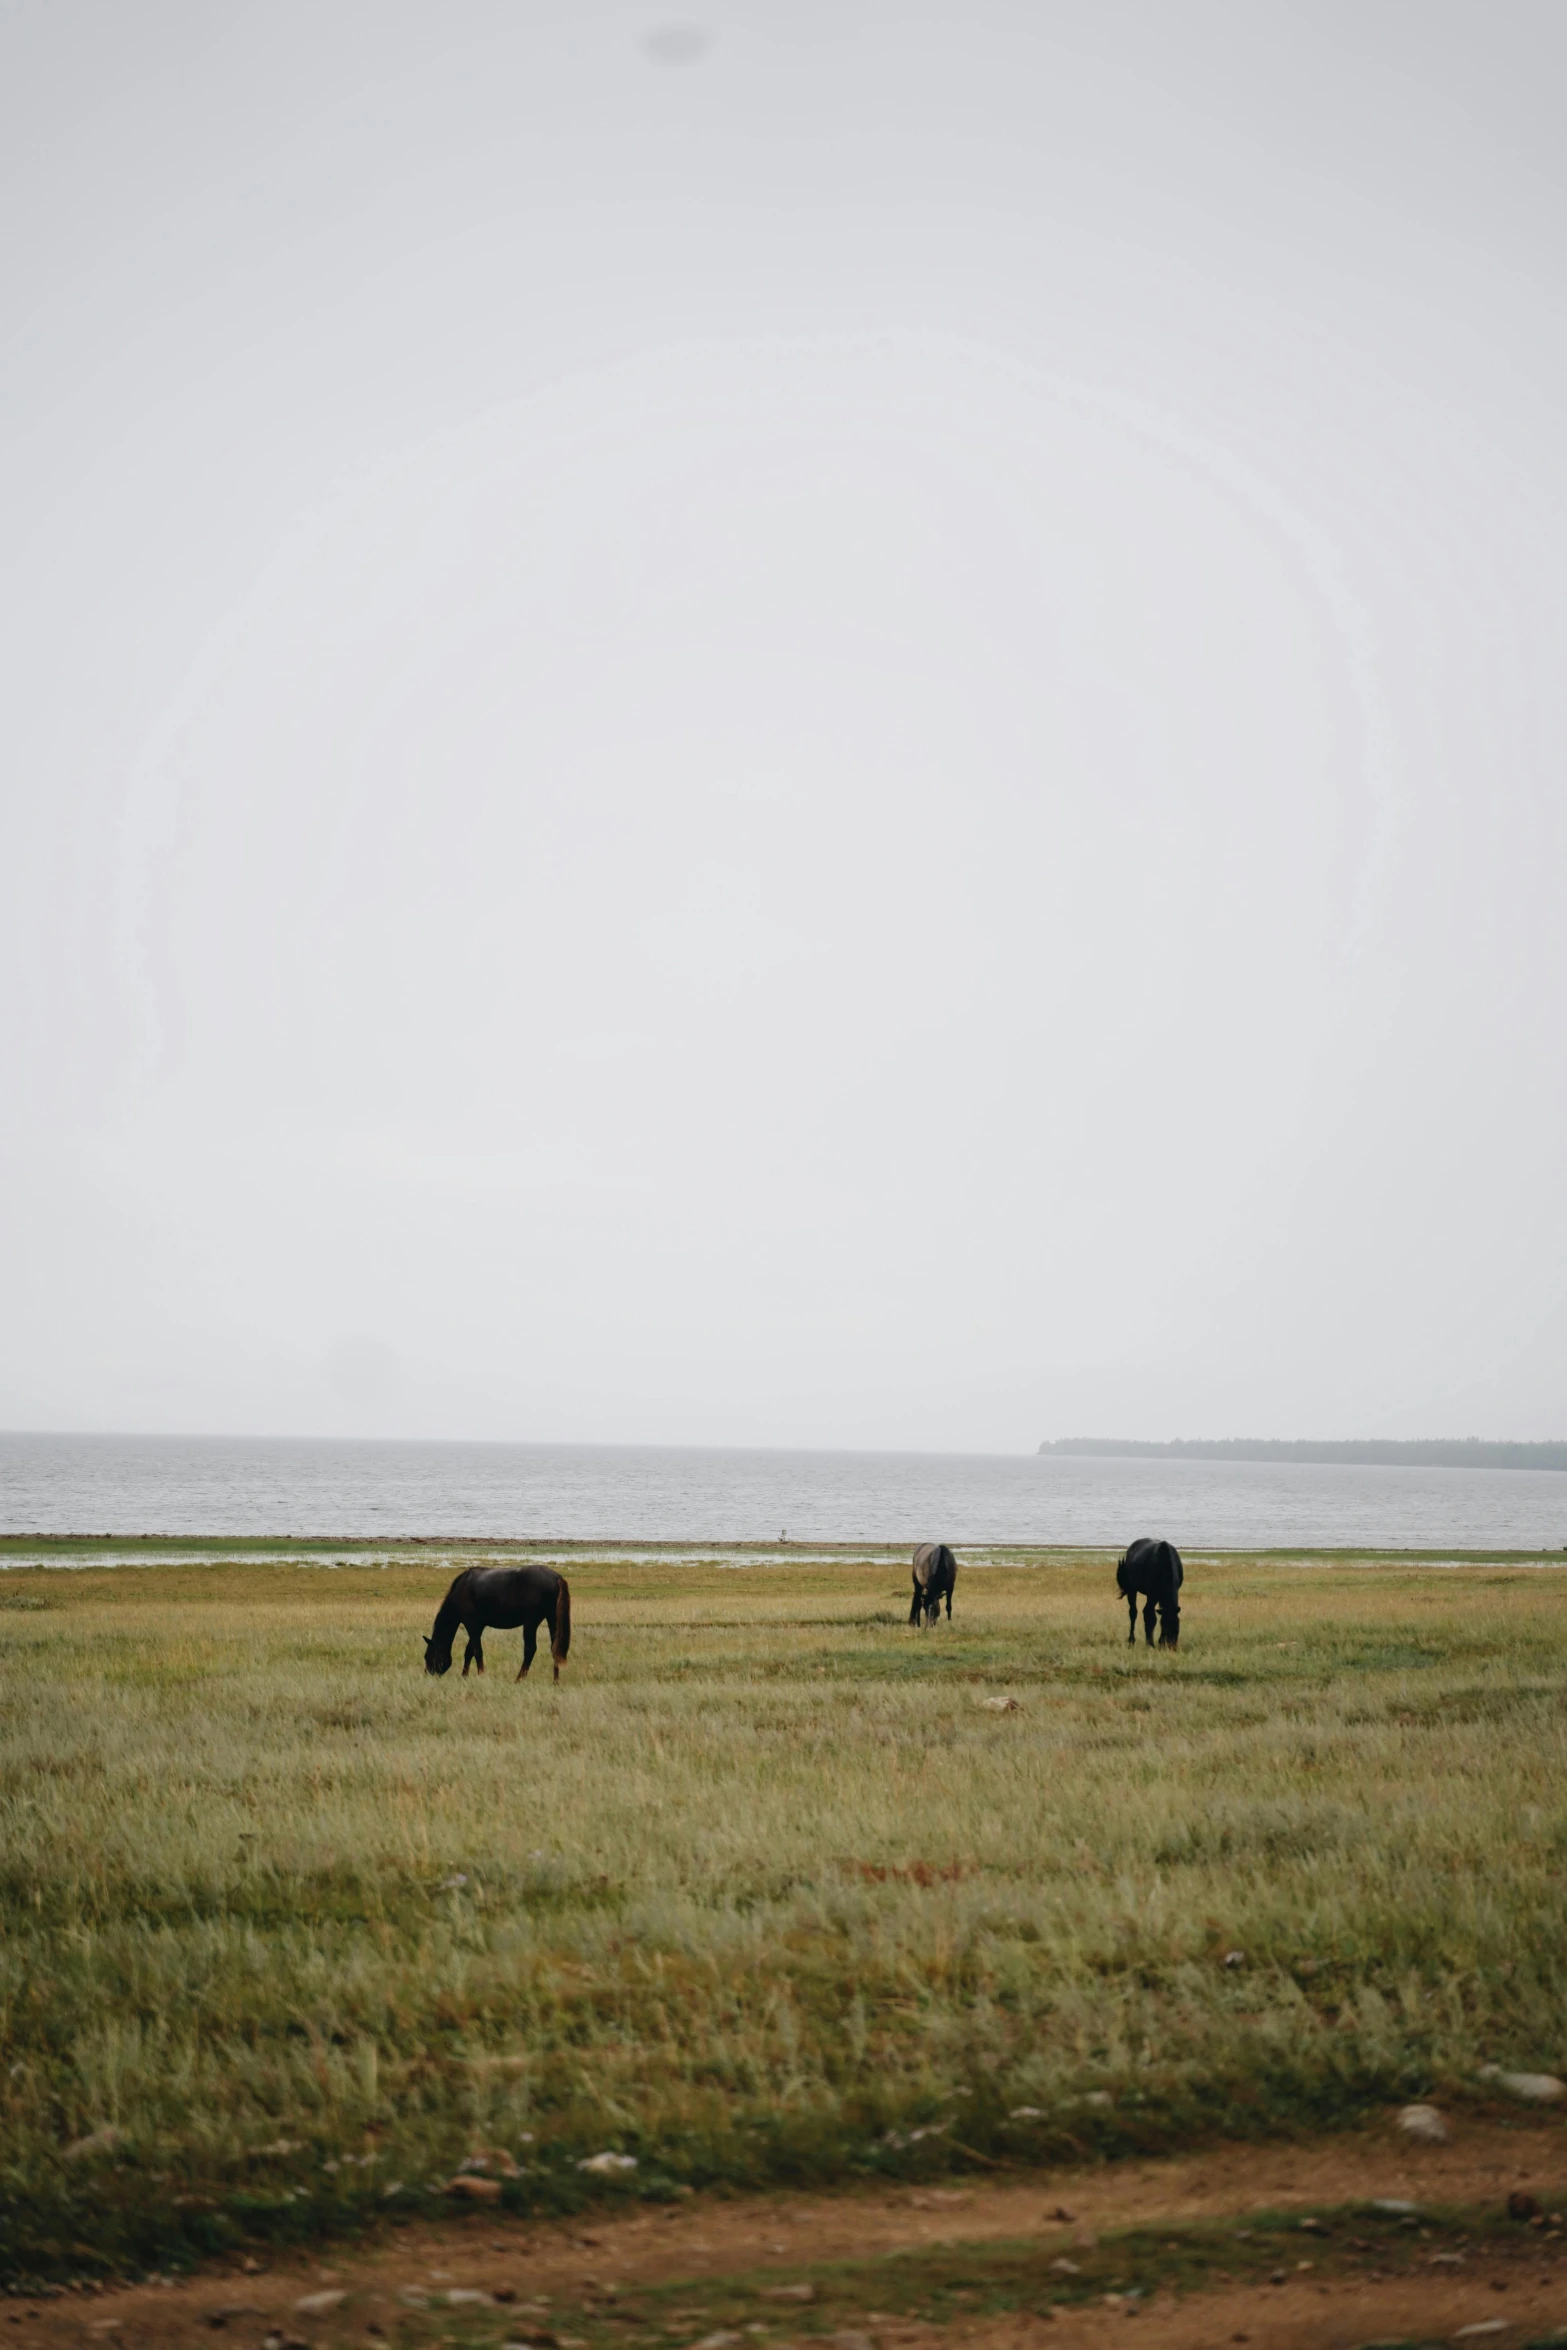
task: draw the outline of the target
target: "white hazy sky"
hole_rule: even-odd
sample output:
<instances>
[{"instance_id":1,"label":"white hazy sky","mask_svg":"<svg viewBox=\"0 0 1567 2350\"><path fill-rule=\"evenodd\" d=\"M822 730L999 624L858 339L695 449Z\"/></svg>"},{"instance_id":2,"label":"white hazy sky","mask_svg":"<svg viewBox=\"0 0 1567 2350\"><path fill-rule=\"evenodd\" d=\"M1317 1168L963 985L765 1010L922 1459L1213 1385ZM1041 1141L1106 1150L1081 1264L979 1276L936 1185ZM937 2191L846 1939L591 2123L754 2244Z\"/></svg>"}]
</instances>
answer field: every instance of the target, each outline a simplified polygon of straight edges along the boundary
<instances>
[{"instance_id":1,"label":"white hazy sky","mask_svg":"<svg viewBox=\"0 0 1567 2350\"><path fill-rule=\"evenodd\" d=\"M1047 1433L1567 1433L1567 8L1443 0L1080 0L719 0L686 14L592 0L0 3L0 1425L1025 1448Z\"/></svg>"}]
</instances>

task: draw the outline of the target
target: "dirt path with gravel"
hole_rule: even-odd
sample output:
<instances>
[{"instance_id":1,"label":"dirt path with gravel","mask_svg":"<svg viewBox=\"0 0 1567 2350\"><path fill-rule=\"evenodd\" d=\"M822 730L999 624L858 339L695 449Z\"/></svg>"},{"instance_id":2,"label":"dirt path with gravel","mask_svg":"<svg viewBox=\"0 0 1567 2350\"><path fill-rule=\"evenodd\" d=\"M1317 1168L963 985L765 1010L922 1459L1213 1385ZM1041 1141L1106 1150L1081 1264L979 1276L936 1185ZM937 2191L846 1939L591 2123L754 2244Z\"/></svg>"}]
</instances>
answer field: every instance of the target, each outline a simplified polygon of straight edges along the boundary
<instances>
[{"instance_id":1,"label":"dirt path with gravel","mask_svg":"<svg viewBox=\"0 0 1567 2350\"><path fill-rule=\"evenodd\" d=\"M680 2284L697 2296L728 2276L752 2278L760 2318L751 2335L778 2350L792 2319L770 2301L767 2274L937 2247L1042 2239L1068 2262L1117 2230L1212 2222L1383 2199L1504 2211L1510 2192L1529 2192L1550 2212L1567 2196L1567 2132L1561 2119L1516 2121L1460 2121L1445 2145L1410 2145L1388 2125L1319 2142L1211 2149L1191 2156L1031 2174L963 2187L867 2188L838 2193L702 2198L569 2223L520 2221L482 2209L409 2225L322 2259L235 2260L171 2282L12 2298L0 2314L0 2346L109 2344L113 2350L169 2350L218 2337L238 2350L308 2343L312 2350L344 2350L347 2344L533 2341L575 2350L570 2324L614 2320L619 2299ZM1148 2350L1203 2350L1246 2342L1289 2350L1347 2350L1373 2340L1524 2344L1567 2328L1567 2237L1543 2216L1535 2228L1455 2252L1404 2240L1410 2274L1355 2273L1339 2273L1308 2236L1289 2246L1298 2256L1269 2283L1207 2281L1198 2289L1095 2297L1094 2303L930 2325L914 2314L871 2312L840 2350L915 2350L940 2343L992 2350L1048 2340L1058 2350L1121 2339L1130 2316ZM703 2340L702 2312L691 2311L691 2338Z\"/></svg>"}]
</instances>

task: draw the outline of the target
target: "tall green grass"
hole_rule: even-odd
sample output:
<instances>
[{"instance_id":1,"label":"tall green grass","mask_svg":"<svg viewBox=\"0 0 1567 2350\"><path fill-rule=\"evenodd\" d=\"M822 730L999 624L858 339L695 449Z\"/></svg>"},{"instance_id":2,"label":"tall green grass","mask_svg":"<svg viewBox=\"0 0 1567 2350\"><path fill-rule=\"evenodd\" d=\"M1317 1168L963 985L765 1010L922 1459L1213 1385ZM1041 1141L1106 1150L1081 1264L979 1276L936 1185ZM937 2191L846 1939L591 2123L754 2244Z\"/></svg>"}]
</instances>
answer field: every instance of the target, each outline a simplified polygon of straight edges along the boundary
<instances>
[{"instance_id":1,"label":"tall green grass","mask_svg":"<svg viewBox=\"0 0 1567 2350\"><path fill-rule=\"evenodd\" d=\"M1533 1569L1193 1564L1179 1656L1129 1649L1107 1562L1058 1556L962 1571L952 1625L911 1633L899 1566L585 1562L572 1568L575 1638L563 1686L513 1683L519 1636L491 1635L487 1679L426 1678L420 1648L447 1570L232 1562L0 1575L0 2237L16 2270L159 2258L247 2233L323 2230L430 2194L477 2148L509 2154L508 2202L560 2204L589 2190L578 2160L609 2148L638 2157L621 2193L709 2179L810 2178L1165 2144L1203 2132L1336 2122L1388 2097L1465 2089L1483 2061L1567 2070L1567 1577Z\"/></svg>"}]
</instances>

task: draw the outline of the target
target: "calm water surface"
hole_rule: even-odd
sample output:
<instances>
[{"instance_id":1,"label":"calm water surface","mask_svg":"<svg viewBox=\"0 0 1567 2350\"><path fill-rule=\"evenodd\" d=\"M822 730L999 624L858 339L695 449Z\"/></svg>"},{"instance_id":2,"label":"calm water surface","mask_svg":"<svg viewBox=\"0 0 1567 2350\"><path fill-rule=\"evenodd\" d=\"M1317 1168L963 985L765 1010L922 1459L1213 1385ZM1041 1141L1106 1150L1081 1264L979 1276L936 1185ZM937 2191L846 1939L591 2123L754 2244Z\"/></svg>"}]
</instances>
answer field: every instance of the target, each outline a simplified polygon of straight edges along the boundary
<instances>
[{"instance_id":1,"label":"calm water surface","mask_svg":"<svg viewBox=\"0 0 1567 2350\"><path fill-rule=\"evenodd\" d=\"M1157 1531L1195 1548L1368 1545L1436 1549L1567 1547L1567 1473L1129 1459L482 1444L0 1434L0 1531L146 1534L609 1538L652 1541L723 1540L916 1541L1122 1544L1139 1532Z\"/></svg>"}]
</instances>

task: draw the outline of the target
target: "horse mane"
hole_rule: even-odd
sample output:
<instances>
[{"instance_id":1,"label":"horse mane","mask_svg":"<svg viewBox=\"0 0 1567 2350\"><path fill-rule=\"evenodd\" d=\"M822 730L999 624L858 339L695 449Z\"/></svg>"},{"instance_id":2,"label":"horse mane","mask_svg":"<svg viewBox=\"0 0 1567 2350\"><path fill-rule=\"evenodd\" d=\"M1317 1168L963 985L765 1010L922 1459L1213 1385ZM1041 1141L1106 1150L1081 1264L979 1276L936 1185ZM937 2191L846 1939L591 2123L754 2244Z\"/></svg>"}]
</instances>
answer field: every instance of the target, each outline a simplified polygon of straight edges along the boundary
<instances>
[{"instance_id":1,"label":"horse mane","mask_svg":"<svg viewBox=\"0 0 1567 2350\"><path fill-rule=\"evenodd\" d=\"M471 1570L464 1567L454 1578L441 1602L435 1618L429 1644L433 1646L443 1645L450 1651L460 1619L460 1603L459 1590Z\"/></svg>"}]
</instances>

